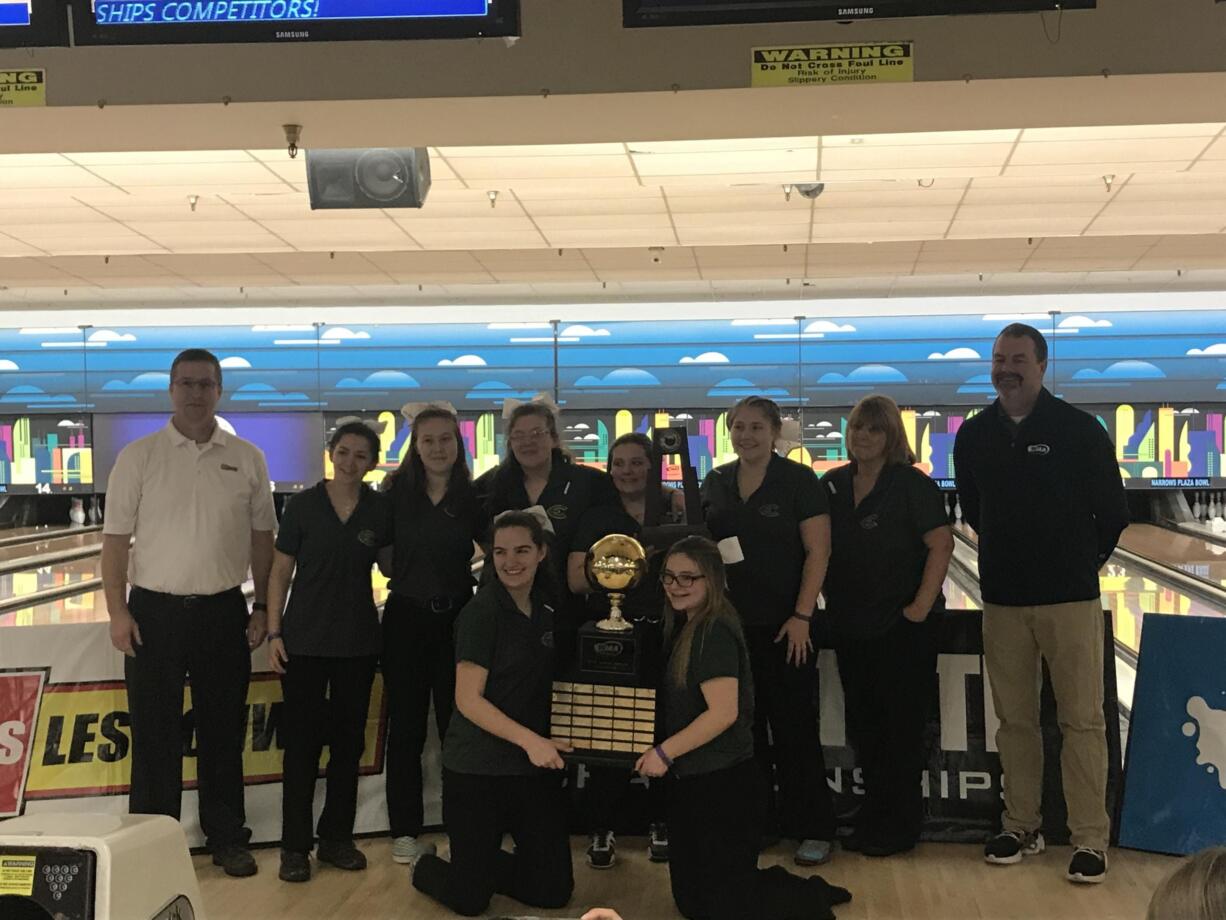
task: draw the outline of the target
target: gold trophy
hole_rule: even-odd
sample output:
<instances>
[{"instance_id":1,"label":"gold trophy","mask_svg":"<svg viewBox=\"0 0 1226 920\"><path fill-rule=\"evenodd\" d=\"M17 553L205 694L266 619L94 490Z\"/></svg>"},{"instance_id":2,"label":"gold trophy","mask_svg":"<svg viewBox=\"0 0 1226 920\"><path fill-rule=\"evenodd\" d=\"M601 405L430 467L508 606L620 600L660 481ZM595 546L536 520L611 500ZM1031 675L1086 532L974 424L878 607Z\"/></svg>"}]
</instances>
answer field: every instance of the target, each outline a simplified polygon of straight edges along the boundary
<instances>
[{"instance_id":1,"label":"gold trophy","mask_svg":"<svg viewBox=\"0 0 1226 920\"><path fill-rule=\"evenodd\" d=\"M648 570L645 550L639 542L630 536L619 534L611 534L597 541L587 552L585 562L585 573L589 583L594 589L607 592L610 604L610 616L596 623L596 628L602 632L617 633L632 631L634 626L623 617L621 606L625 593L638 585Z\"/></svg>"}]
</instances>

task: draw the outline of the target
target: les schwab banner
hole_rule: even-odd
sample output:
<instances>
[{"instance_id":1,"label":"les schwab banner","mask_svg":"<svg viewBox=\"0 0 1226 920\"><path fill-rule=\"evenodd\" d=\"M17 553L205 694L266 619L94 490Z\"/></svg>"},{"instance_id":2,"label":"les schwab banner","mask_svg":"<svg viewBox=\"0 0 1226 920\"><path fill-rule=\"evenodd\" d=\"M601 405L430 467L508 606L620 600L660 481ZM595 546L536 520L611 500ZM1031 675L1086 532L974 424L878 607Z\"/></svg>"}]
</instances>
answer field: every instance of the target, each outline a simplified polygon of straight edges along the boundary
<instances>
[{"instance_id":1,"label":"les schwab banner","mask_svg":"<svg viewBox=\"0 0 1226 920\"><path fill-rule=\"evenodd\" d=\"M129 790L131 735L126 689L122 680L57 684L51 681L50 669L0 672L0 762L0 818L21 814L23 801L126 794ZM248 695L244 761L246 784L273 783L281 781L283 745L280 735L282 697L280 683L274 674L253 674ZM382 773L386 714L381 675L377 675L368 712L365 751L358 771L362 775ZM195 738L189 687L184 696L183 745L185 787L194 788L196 781Z\"/></svg>"}]
</instances>

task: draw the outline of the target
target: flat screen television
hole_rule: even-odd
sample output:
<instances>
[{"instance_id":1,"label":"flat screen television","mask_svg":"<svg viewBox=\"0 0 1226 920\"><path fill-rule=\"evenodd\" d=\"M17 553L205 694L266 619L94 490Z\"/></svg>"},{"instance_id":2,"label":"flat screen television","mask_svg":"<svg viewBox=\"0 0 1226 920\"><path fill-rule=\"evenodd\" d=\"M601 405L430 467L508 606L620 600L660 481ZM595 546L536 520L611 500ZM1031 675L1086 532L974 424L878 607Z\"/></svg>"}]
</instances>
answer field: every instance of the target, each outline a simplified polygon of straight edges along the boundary
<instances>
[{"instance_id":1,"label":"flat screen television","mask_svg":"<svg viewBox=\"0 0 1226 920\"><path fill-rule=\"evenodd\" d=\"M446 39L511 36L519 32L519 0L76 0L73 4L74 42L80 45L270 42L420 39Z\"/></svg>"},{"instance_id":2,"label":"flat screen television","mask_svg":"<svg viewBox=\"0 0 1226 920\"><path fill-rule=\"evenodd\" d=\"M89 416L77 415L0 415L0 492L12 494L52 494L89 493L94 492L93 449Z\"/></svg>"},{"instance_id":3,"label":"flat screen television","mask_svg":"<svg viewBox=\"0 0 1226 920\"><path fill-rule=\"evenodd\" d=\"M277 492L297 492L313 485L323 477L322 457L319 447L323 439L323 416L318 413L227 413L218 415L219 422L239 436L255 444L265 453L273 490ZM107 480L120 450L130 442L164 428L168 419L167 413L118 413L114 414L98 414L93 417L96 462L95 477L98 492L105 492Z\"/></svg>"},{"instance_id":4,"label":"flat screen television","mask_svg":"<svg viewBox=\"0 0 1226 920\"><path fill-rule=\"evenodd\" d=\"M1051 10L1094 9L1097 0L886 0L858 2L854 0L623 0L624 25L630 27L675 26L821 20L841 21L968 14L1004 13Z\"/></svg>"},{"instance_id":5,"label":"flat screen television","mask_svg":"<svg viewBox=\"0 0 1226 920\"><path fill-rule=\"evenodd\" d=\"M58 0L0 0L0 48L69 46L69 37L66 6ZM6 70L17 61L4 65Z\"/></svg>"}]
</instances>

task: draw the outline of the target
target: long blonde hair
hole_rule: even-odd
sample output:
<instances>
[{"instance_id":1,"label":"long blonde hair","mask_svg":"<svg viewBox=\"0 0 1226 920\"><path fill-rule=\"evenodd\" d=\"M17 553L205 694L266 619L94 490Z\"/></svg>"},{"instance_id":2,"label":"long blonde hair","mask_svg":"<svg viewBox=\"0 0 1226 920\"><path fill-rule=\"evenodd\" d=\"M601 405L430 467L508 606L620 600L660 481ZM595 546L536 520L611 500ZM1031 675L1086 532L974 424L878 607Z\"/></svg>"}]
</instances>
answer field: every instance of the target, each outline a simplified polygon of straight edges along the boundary
<instances>
[{"instance_id":1,"label":"long blonde hair","mask_svg":"<svg viewBox=\"0 0 1226 920\"><path fill-rule=\"evenodd\" d=\"M699 608L689 613L686 623L675 640L669 666L670 676L677 687L685 685L694 644L705 636L714 622L725 621L739 633L741 629L738 615L727 594L726 576L722 559L715 543L705 537L689 536L676 542L669 550L664 563L664 569L673 556L682 554L693 560L706 582L706 597ZM671 637L676 627L676 613L666 600L664 614L666 637Z\"/></svg>"},{"instance_id":2,"label":"long blonde hair","mask_svg":"<svg viewBox=\"0 0 1226 920\"><path fill-rule=\"evenodd\" d=\"M1220 920L1226 916L1226 847L1214 847L1203 850L1187 860L1163 880L1153 894L1147 912L1147 920Z\"/></svg>"}]
</instances>

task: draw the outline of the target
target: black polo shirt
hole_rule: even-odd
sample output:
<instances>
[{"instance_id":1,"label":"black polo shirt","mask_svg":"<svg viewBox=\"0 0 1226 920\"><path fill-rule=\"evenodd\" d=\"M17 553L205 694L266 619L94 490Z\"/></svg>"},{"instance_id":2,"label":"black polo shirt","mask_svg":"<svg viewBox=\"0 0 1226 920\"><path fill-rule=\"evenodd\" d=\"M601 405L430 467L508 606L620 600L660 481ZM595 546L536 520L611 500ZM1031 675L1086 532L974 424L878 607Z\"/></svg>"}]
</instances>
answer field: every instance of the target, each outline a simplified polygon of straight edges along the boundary
<instances>
[{"instance_id":1,"label":"black polo shirt","mask_svg":"<svg viewBox=\"0 0 1226 920\"><path fill-rule=\"evenodd\" d=\"M549 737L551 694L554 671L553 608L534 594L531 618L521 613L504 587L496 580L484 585L462 610L456 622L456 661L476 664L488 671L484 698L511 719L543 737ZM457 707L452 716L443 746L443 766L455 772L482 775L521 775L539 772L521 748L474 725Z\"/></svg>"},{"instance_id":2,"label":"black polo shirt","mask_svg":"<svg viewBox=\"0 0 1226 920\"><path fill-rule=\"evenodd\" d=\"M793 614L802 579L805 552L799 529L800 522L829 512L827 496L811 467L772 454L763 482L747 501L742 501L736 484L740 460L715 468L704 480L702 491L706 521L715 541L737 536L745 561L727 566L729 586L734 603L747 626L778 626Z\"/></svg>"},{"instance_id":3,"label":"black polo shirt","mask_svg":"<svg viewBox=\"0 0 1226 920\"><path fill-rule=\"evenodd\" d=\"M680 778L709 773L733 766L753 756L754 690L746 641L738 625L716 620L696 628L684 687L673 681L671 655L663 680L664 734L665 740L680 732L708 709L701 687L704 682L718 678L732 677L738 680L738 711L736 721L712 740L675 759L671 772ZM681 629L685 619L678 616L677 629Z\"/></svg>"},{"instance_id":4,"label":"black polo shirt","mask_svg":"<svg viewBox=\"0 0 1226 920\"><path fill-rule=\"evenodd\" d=\"M545 488L535 502L530 502L521 476L516 468L500 466L482 475L475 484L479 496L483 496L490 519L507 510L521 510L536 504L543 505L555 531L550 543L550 553L560 589L566 594L566 562L572 547L576 545L576 536L582 516L590 508L600 506L620 506L619 497L611 477L603 471L572 462L555 448L550 476Z\"/></svg>"},{"instance_id":5,"label":"black polo shirt","mask_svg":"<svg viewBox=\"0 0 1226 920\"><path fill-rule=\"evenodd\" d=\"M471 486L452 486L436 505L423 491L411 489L402 477L397 478L390 492L394 517L393 573L388 586L393 592L426 603L435 598L466 599L471 596L474 582L471 571L474 542L484 538L488 525L488 519Z\"/></svg>"},{"instance_id":6,"label":"black polo shirt","mask_svg":"<svg viewBox=\"0 0 1226 920\"><path fill-rule=\"evenodd\" d=\"M276 550L295 558L296 568L282 626L283 639L289 655L348 657L376 655L380 652L380 627L372 589L372 569L379 549L389 544L392 538L391 507L387 498L363 484L357 506L346 522L340 522L322 482L292 498L285 507L276 540Z\"/></svg>"},{"instance_id":7,"label":"black polo shirt","mask_svg":"<svg viewBox=\"0 0 1226 920\"><path fill-rule=\"evenodd\" d=\"M853 493L854 462L831 471L821 479L830 499L832 552L824 586L829 621L838 634L857 639L872 638L884 634L902 618L902 609L913 601L921 583L929 551L922 538L930 530L948 524L948 512L938 488L930 478L910 465L892 464L883 468L872 491L856 507ZM939 593L933 609L944 608L944 598Z\"/></svg>"},{"instance_id":8,"label":"black polo shirt","mask_svg":"<svg viewBox=\"0 0 1226 920\"><path fill-rule=\"evenodd\" d=\"M964 518L979 534L979 574L984 601L1007 606L1033 606L1099 599L1098 570L1111 554L1128 519L1126 498L1112 441L1094 417L1051 395L1044 387L1030 415L1015 426L997 402L964 423L958 431L954 446L955 474Z\"/></svg>"}]
</instances>

